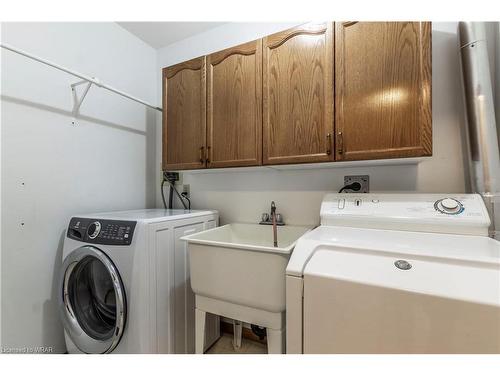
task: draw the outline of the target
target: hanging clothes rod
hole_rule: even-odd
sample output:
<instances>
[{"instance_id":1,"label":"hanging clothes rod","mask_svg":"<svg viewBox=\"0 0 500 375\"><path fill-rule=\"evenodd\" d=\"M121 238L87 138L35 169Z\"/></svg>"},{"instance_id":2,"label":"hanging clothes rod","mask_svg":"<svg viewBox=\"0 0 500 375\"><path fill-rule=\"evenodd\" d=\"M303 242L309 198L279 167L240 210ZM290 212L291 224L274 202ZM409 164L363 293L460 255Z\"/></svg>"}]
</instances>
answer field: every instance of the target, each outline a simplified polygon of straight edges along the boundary
<instances>
[{"instance_id":1,"label":"hanging clothes rod","mask_svg":"<svg viewBox=\"0 0 500 375\"><path fill-rule=\"evenodd\" d=\"M99 79L82 74L52 62L36 56L7 44L1 43L0 47L34 60L77 77L90 84L94 84L97 86L105 89L132 100L159 111L162 111L162 108L149 103L112 87L101 82Z\"/></svg>"}]
</instances>

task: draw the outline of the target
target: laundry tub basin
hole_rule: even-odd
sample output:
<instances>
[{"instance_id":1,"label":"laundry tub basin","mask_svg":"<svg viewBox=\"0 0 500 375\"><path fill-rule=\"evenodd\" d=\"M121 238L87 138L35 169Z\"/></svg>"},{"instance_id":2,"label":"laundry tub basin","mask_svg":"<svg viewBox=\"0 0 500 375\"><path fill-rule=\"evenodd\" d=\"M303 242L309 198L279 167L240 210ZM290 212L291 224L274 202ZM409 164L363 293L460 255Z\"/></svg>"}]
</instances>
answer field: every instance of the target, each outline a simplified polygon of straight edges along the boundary
<instances>
[{"instance_id":1,"label":"laundry tub basin","mask_svg":"<svg viewBox=\"0 0 500 375\"><path fill-rule=\"evenodd\" d=\"M192 289L196 295L212 298L272 312L283 312L285 308L285 269L292 251L297 240L311 228L300 226L281 226L277 228L278 247L273 247L273 230L271 226L252 224L235 223L180 238L188 242L188 246Z\"/></svg>"}]
</instances>

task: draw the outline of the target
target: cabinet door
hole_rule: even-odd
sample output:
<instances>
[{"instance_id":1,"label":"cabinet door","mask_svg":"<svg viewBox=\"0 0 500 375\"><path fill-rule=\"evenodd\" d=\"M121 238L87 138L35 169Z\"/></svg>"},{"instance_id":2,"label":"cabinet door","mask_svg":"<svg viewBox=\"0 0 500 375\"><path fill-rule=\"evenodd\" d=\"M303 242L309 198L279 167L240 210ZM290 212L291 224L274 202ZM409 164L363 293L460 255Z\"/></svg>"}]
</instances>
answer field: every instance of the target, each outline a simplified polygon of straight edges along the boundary
<instances>
[{"instance_id":1,"label":"cabinet door","mask_svg":"<svg viewBox=\"0 0 500 375\"><path fill-rule=\"evenodd\" d=\"M207 83L208 87L207 124L208 129L207 140L209 155L207 162L208 167L226 167L260 165L262 160L262 41L259 40L218 52L207 56Z\"/></svg>"},{"instance_id":2,"label":"cabinet door","mask_svg":"<svg viewBox=\"0 0 500 375\"><path fill-rule=\"evenodd\" d=\"M263 164L280 164L328 161L333 160L332 148L333 124L333 27L331 23L315 24L311 23L269 36L264 38L263 63Z\"/></svg>"},{"instance_id":3,"label":"cabinet door","mask_svg":"<svg viewBox=\"0 0 500 375\"><path fill-rule=\"evenodd\" d=\"M205 168L206 142L206 86L205 77L206 61L205 57L201 57L163 69L163 170L196 169Z\"/></svg>"},{"instance_id":4,"label":"cabinet door","mask_svg":"<svg viewBox=\"0 0 500 375\"><path fill-rule=\"evenodd\" d=\"M336 101L336 160L354 160L424 156L432 154L431 84L431 24L426 22L348 22L336 24L335 39L336 70L335 79Z\"/></svg>"}]
</instances>

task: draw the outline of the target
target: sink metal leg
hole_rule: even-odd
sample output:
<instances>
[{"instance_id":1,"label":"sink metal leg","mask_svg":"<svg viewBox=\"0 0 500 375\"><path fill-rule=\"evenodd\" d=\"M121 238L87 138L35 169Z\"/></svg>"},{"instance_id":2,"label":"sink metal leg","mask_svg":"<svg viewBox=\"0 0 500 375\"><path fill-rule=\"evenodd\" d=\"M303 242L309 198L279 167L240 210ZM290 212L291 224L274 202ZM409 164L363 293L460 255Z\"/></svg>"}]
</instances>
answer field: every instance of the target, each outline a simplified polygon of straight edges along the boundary
<instances>
[{"instance_id":1,"label":"sink metal leg","mask_svg":"<svg viewBox=\"0 0 500 375\"><path fill-rule=\"evenodd\" d=\"M234 319L233 324L233 329L234 333L233 340L233 345L235 349L239 349L241 348L242 338L242 322Z\"/></svg>"},{"instance_id":2,"label":"sink metal leg","mask_svg":"<svg viewBox=\"0 0 500 375\"><path fill-rule=\"evenodd\" d=\"M204 354L205 333L206 317L206 312L197 308L195 310L195 354Z\"/></svg>"},{"instance_id":3,"label":"sink metal leg","mask_svg":"<svg viewBox=\"0 0 500 375\"><path fill-rule=\"evenodd\" d=\"M266 328L267 341L268 349L268 354L284 354L285 342L285 329L279 330L272 329Z\"/></svg>"}]
</instances>

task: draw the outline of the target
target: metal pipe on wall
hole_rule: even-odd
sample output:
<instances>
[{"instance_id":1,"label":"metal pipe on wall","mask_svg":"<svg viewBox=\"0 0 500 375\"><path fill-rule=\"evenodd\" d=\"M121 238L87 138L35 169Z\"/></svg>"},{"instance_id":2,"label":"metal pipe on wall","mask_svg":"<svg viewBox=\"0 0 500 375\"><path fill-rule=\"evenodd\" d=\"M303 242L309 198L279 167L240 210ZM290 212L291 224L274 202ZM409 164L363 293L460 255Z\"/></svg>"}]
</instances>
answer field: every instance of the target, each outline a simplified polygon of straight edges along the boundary
<instances>
[{"instance_id":1,"label":"metal pipe on wall","mask_svg":"<svg viewBox=\"0 0 500 375\"><path fill-rule=\"evenodd\" d=\"M459 22L459 28L460 48L468 128L469 146L469 158L471 169L472 187L474 191L482 195L491 217L492 223L491 234L500 240L500 157L495 110L494 92L491 75L486 34L486 25L482 22Z\"/></svg>"}]
</instances>

